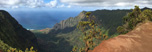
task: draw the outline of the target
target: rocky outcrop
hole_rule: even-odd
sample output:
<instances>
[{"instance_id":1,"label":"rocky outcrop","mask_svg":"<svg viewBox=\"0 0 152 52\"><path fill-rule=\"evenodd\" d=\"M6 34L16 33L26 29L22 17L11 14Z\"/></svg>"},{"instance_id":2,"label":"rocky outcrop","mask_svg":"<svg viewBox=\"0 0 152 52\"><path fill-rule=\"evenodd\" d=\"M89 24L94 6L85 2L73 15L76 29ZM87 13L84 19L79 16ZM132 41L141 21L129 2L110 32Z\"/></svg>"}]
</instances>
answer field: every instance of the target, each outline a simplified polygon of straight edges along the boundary
<instances>
[{"instance_id":1,"label":"rocky outcrop","mask_svg":"<svg viewBox=\"0 0 152 52\"><path fill-rule=\"evenodd\" d=\"M145 23L136 27L135 29L128 33L124 35L120 35L116 37L112 38L108 40L102 41L102 42L99 46L95 47L93 51L91 52L152 52L152 44L151 46L152 42L152 22L147 22L149 23Z\"/></svg>"},{"instance_id":2,"label":"rocky outcrop","mask_svg":"<svg viewBox=\"0 0 152 52\"><path fill-rule=\"evenodd\" d=\"M25 50L25 49L30 47L33 46L34 48L38 48L37 44L38 46L37 39L33 33L27 30L20 25L8 12L1 10L0 11L0 39L5 43L14 48L19 48L17 49Z\"/></svg>"},{"instance_id":3,"label":"rocky outcrop","mask_svg":"<svg viewBox=\"0 0 152 52\"><path fill-rule=\"evenodd\" d=\"M84 20L85 15L85 11L82 12L77 16L75 18L71 17L66 20L62 20L61 22L54 25L53 29L59 30L57 29L63 29L67 27L73 27L78 24L78 22L82 20L83 18Z\"/></svg>"}]
</instances>

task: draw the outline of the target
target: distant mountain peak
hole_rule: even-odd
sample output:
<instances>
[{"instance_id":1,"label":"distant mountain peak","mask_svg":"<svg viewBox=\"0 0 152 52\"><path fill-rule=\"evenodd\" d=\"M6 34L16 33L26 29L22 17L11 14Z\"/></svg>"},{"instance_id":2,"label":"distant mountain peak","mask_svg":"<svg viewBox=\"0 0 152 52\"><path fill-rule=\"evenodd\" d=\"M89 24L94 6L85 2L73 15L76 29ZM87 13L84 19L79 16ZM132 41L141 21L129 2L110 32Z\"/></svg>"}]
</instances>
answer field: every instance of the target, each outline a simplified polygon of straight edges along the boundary
<instances>
[{"instance_id":1,"label":"distant mountain peak","mask_svg":"<svg viewBox=\"0 0 152 52\"><path fill-rule=\"evenodd\" d=\"M147 7L146 7L142 8L145 10L146 9L152 9Z\"/></svg>"}]
</instances>

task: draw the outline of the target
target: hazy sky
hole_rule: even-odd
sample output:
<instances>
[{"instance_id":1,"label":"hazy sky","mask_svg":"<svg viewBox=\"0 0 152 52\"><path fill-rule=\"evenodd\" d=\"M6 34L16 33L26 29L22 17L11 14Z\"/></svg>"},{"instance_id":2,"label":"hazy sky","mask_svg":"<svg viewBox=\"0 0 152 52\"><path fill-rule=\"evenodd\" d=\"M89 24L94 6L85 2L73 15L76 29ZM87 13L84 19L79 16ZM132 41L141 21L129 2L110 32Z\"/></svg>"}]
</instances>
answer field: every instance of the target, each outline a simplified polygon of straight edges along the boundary
<instances>
[{"instance_id":1,"label":"hazy sky","mask_svg":"<svg viewBox=\"0 0 152 52\"><path fill-rule=\"evenodd\" d=\"M140 6L141 8L144 7L150 7L151 9L152 5L152 0L0 0L0 8L3 9L66 9L64 10L68 9L66 10L78 9L82 10L86 9L90 10L101 9L119 9L117 8L122 9L127 9L132 8L136 5Z\"/></svg>"}]
</instances>

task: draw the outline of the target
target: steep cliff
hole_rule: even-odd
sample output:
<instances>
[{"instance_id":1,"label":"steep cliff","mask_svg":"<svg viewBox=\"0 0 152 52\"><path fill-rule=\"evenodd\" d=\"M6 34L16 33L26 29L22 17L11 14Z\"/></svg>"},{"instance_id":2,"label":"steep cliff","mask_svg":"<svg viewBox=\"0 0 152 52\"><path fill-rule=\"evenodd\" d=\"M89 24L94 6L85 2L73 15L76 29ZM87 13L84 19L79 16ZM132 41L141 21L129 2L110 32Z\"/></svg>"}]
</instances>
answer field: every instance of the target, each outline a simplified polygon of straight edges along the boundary
<instances>
[{"instance_id":1,"label":"steep cliff","mask_svg":"<svg viewBox=\"0 0 152 52\"><path fill-rule=\"evenodd\" d=\"M62 20L61 22L54 25L53 29L58 30L59 29L63 29L69 27L73 27L78 24L78 22L82 20L83 18L84 20L85 15L85 11L82 12L77 16L73 18L74 17L71 17L65 20Z\"/></svg>"},{"instance_id":2,"label":"steep cliff","mask_svg":"<svg viewBox=\"0 0 152 52\"><path fill-rule=\"evenodd\" d=\"M85 16L85 11L84 11L79 14L79 15L75 17L71 17L58 23L53 26L55 27L53 27L49 29L50 28L39 30L30 30L35 33L38 38L38 42L40 43L40 48L41 46L40 51L43 52L70 52L73 46L74 45L70 42L74 40L73 38L75 38L79 36L80 35L75 35L73 34L78 34L78 30L76 30L76 27L79 21L83 20ZM49 49L44 49L47 47ZM75 39L76 40L79 38Z\"/></svg>"},{"instance_id":3,"label":"steep cliff","mask_svg":"<svg viewBox=\"0 0 152 52\"><path fill-rule=\"evenodd\" d=\"M124 35L120 35L116 37L112 38L108 40L102 41L102 42L99 46L95 47L93 51L91 52L151 52L152 51L151 47L152 49L152 44L151 46L152 40L151 41L152 37L152 31L151 33L152 29L152 22L148 22L143 24L142 24L136 27L135 29L128 33Z\"/></svg>"},{"instance_id":4,"label":"steep cliff","mask_svg":"<svg viewBox=\"0 0 152 52\"><path fill-rule=\"evenodd\" d=\"M32 46L37 49L38 47L37 39L36 39L35 35L31 32L22 27L9 13L3 10L0 10L0 39L5 43L14 48L19 48L17 49L26 50L24 49L28 48Z\"/></svg>"},{"instance_id":5,"label":"steep cliff","mask_svg":"<svg viewBox=\"0 0 152 52\"><path fill-rule=\"evenodd\" d=\"M68 18L67 20L63 20L59 23L55 24L53 28L52 27L49 33L47 34L52 35L54 35L52 34L56 35L60 33L65 34L65 33L69 33L75 30L78 23L80 21L85 19L85 13L87 12L84 11L82 12L77 16L73 18L73 17Z\"/></svg>"}]
</instances>

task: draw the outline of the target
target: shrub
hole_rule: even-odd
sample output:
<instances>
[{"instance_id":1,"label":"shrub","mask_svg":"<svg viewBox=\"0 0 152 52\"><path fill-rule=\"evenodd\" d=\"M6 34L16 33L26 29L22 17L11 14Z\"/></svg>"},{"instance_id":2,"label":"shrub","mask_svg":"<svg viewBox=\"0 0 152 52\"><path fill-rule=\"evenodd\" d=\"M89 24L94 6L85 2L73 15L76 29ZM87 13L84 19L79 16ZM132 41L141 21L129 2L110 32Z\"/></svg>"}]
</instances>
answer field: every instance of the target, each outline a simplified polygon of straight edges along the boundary
<instances>
[{"instance_id":1,"label":"shrub","mask_svg":"<svg viewBox=\"0 0 152 52\"><path fill-rule=\"evenodd\" d=\"M34 50L33 49L33 45L28 51L28 49L27 47L25 51L22 51L22 50L15 48L13 48L6 44L1 40L0 41L0 50L2 50L4 52L38 52Z\"/></svg>"},{"instance_id":2,"label":"shrub","mask_svg":"<svg viewBox=\"0 0 152 52\"><path fill-rule=\"evenodd\" d=\"M122 26L118 26L117 31L118 33L125 34L126 32L125 33L125 28Z\"/></svg>"}]
</instances>

